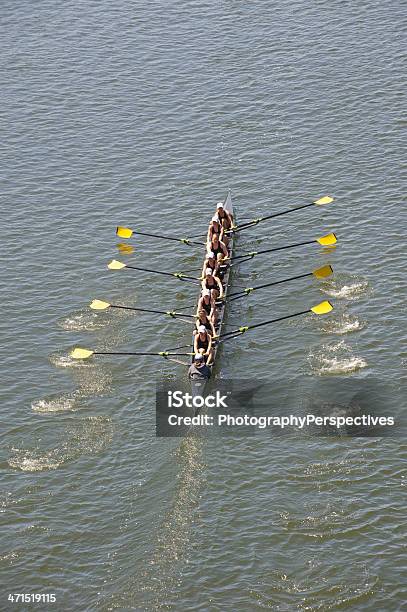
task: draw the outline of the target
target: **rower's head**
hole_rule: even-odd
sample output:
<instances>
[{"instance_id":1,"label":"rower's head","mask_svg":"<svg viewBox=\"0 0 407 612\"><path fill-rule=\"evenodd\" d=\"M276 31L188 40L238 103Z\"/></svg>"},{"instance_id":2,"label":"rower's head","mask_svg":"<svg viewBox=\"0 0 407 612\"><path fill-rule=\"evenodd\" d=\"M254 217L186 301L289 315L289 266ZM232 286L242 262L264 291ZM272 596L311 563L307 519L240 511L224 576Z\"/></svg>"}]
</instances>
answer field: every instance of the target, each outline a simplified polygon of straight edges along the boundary
<instances>
[{"instance_id":1,"label":"rower's head","mask_svg":"<svg viewBox=\"0 0 407 612\"><path fill-rule=\"evenodd\" d=\"M202 367L200 366L204 365L204 358L202 354L200 353L196 353L194 356L194 364L198 367Z\"/></svg>"},{"instance_id":2,"label":"rower's head","mask_svg":"<svg viewBox=\"0 0 407 612\"><path fill-rule=\"evenodd\" d=\"M205 338L207 334L207 330L205 326L204 325L200 325L198 328L198 332L201 338L203 339Z\"/></svg>"},{"instance_id":3,"label":"rower's head","mask_svg":"<svg viewBox=\"0 0 407 612\"><path fill-rule=\"evenodd\" d=\"M214 263L215 261L215 256L213 252L212 251L208 251L207 254L207 259L208 263Z\"/></svg>"},{"instance_id":4,"label":"rower's head","mask_svg":"<svg viewBox=\"0 0 407 612\"><path fill-rule=\"evenodd\" d=\"M216 301L218 295L217 293L217 289L215 288L211 289L210 288L210 292L211 298L215 300Z\"/></svg>"},{"instance_id":5,"label":"rower's head","mask_svg":"<svg viewBox=\"0 0 407 612\"><path fill-rule=\"evenodd\" d=\"M216 215L214 215L211 220L211 224L215 231L218 232L220 231L220 220L218 216Z\"/></svg>"},{"instance_id":6,"label":"rower's head","mask_svg":"<svg viewBox=\"0 0 407 612\"><path fill-rule=\"evenodd\" d=\"M217 248L219 244L219 234L215 233L212 236L212 240L211 242L213 247Z\"/></svg>"},{"instance_id":7,"label":"rower's head","mask_svg":"<svg viewBox=\"0 0 407 612\"><path fill-rule=\"evenodd\" d=\"M208 267L207 267L205 271L205 278L208 279L209 277L213 277L213 272L212 268Z\"/></svg>"},{"instance_id":8,"label":"rower's head","mask_svg":"<svg viewBox=\"0 0 407 612\"><path fill-rule=\"evenodd\" d=\"M205 302L208 303L210 301L211 297L211 291L207 289L206 288L203 292L202 296L203 296Z\"/></svg>"},{"instance_id":9,"label":"rower's head","mask_svg":"<svg viewBox=\"0 0 407 612\"><path fill-rule=\"evenodd\" d=\"M218 253L217 256L216 261L217 259L217 263L222 263L223 259L223 253Z\"/></svg>"},{"instance_id":10,"label":"rower's head","mask_svg":"<svg viewBox=\"0 0 407 612\"><path fill-rule=\"evenodd\" d=\"M223 218L225 215L224 205L222 202L218 202L217 207L217 216L221 218Z\"/></svg>"},{"instance_id":11,"label":"rower's head","mask_svg":"<svg viewBox=\"0 0 407 612\"><path fill-rule=\"evenodd\" d=\"M198 313L199 318L200 322L202 320L206 321L208 319L207 314L207 313L204 309L200 309Z\"/></svg>"}]
</instances>

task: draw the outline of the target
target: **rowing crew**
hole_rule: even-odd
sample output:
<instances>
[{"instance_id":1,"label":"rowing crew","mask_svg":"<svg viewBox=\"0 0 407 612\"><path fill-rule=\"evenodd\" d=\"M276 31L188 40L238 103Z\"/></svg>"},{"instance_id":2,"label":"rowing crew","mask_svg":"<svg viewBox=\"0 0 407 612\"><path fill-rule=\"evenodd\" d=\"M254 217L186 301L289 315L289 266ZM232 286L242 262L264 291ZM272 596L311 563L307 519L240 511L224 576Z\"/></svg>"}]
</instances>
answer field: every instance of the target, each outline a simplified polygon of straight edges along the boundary
<instances>
[{"instance_id":1,"label":"rowing crew","mask_svg":"<svg viewBox=\"0 0 407 612\"><path fill-rule=\"evenodd\" d=\"M210 367L213 363L214 349L213 342L216 336L216 330L219 314L218 300L222 300L224 293L223 278L227 268L229 238L226 232L233 227L233 217L224 207L223 203L217 203L217 212L212 218L208 229L206 245L206 253L201 276L201 295L198 301L196 316L196 329L194 333L194 360L189 370L189 378L210 378Z\"/></svg>"}]
</instances>

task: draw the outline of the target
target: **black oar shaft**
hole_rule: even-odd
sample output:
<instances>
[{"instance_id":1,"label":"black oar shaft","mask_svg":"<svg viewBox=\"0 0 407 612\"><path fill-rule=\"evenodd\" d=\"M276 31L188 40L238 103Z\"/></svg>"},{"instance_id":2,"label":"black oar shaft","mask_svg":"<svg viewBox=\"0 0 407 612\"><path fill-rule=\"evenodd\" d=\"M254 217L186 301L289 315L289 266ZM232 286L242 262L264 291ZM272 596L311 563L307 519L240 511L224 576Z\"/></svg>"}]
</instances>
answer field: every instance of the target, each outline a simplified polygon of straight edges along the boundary
<instances>
[{"instance_id":1,"label":"black oar shaft","mask_svg":"<svg viewBox=\"0 0 407 612\"><path fill-rule=\"evenodd\" d=\"M168 272L163 272L155 270L148 269L140 267L138 267L126 264L126 267L132 269L140 271L144 271L146 272L164 275L169 276L173 276L173 274Z\"/></svg>"},{"instance_id":2,"label":"black oar shaft","mask_svg":"<svg viewBox=\"0 0 407 612\"><path fill-rule=\"evenodd\" d=\"M178 312L172 311L162 311L133 307L122 306L116 305L112 305L111 303L110 307L120 309L135 311L144 312L163 315L167 315L173 317L179 316L195 318L195 315Z\"/></svg>"},{"instance_id":3,"label":"black oar shaft","mask_svg":"<svg viewBox=\"0 0 407 612\"><path fill-rule=\"evenodd\" d=\"M310 276L312 276L312 272L308 273L306 273L277 281L272 282L261 285L256 286L252 289L254 290L269 287L291 281L303 278Z\"/></svg>"},{"instance_id":4,"label":"black oar shaft","mask_svg":"<svg viewBox=\"0 0 407 612\"><path fill-rule=\"evenodd\" d=\"M230 332L224 333L226 334L221 334L220 338L225 338L232 335L239 335L245 333L246 331L261 327L270 324L302 315L310 312L310 309L303 311L273 319L269 320L250 326L243 326Z\"/></svg>"},{"instance_id":5,"label":"black oar shaft","mask_svg":"<svg viewBox=\"0 0 407 612\"><path fill-rule=\"evenodd\" d=\"M295 208L265 216L257 219L253 219L252 221L236 227L231 231L233 232L237 232L257 224L263 221L273 218L277 217L309 207L314 205L313 203L309 203ZM231 233L229 229L226 233Z\"/></svg>"},{"instance_id":6,"label":"black oar shaft","mask_svg":"<svg viewBox=\"0 0 407 612\"><path fill-rule=\"evenodd\" d=\"M164 352L160 353L148 352L94 352L93 355L122 355L126 356L130 355L137 356L160 356L164 357L171 356L187 356L192 354L190 353L170 353Z\"/></svg>"},{"instance_id":7,"label":"black oar shaft","mask_svg":"<svg viewBox=\"0 0 407 612\"><path fill-rule=\"evenodd\" d=\"M310 309L307 310L292 314L283 316L272 320L265 321L261 323L250 326L249 329L253 329L261 327L272 323L277 322L288 319L305 314L306 314L311 311L310 310Z\"/></svg>"},{"instance_id":8,"label":"black oar shaft","mask_svg":"<svg viewBox=\"0 0 407 612\"><path fill-rule=\"evenodd\" d=\"M187 238L183 239L182 238L172 237L143 232L136 230L135 233L141 235L149 237L174 241L180 242L189 245L200 245L205 244L202 242L196 242L192 241Z\"/></svg>"},{"instance_id":9,"label":"black oar shaft","mask_svg":"<svg viewBox=\"0 0 407 612\"><path fill-rule=\"evenodd\" d=\"M274 248L257 251L241 255L235 256L231 258L233 260L247 257L248 258L257 255L262 254L279 251L305 245L313 244L316 240L307 241L278 247L274 247Z\"/></svg>"},{"instance_id":10,"label":"black oar shaft","mask_svg":"<svg viewBox=\"0 0 407 612\"><path fill-rule=\"evenodd\" d=\"M269 287L291 281L307 277L312 276L312 272L306 273L277 281L272 281L274 282L267 283L250 288L248 288L241 292L237 292L227 295L227 299L231 298L235 296L243 297L245 295L249 294L253 291L264 288Z\"/></svg>"},{"instance_id":11,"label":"black oar shaft","mask_svg":"<svg viewBox=\"0 0 407 612\"><path fill-rule=\"evenodd\" d=\"M144 267L138 267L126 264L126 267L132 269L140 271L144 271L149 273L153 273L177 278L197 281L198 279L195 277L187 276L181 273L174 273L155 270L143 268Z\"/></svg>"}]
</instances>

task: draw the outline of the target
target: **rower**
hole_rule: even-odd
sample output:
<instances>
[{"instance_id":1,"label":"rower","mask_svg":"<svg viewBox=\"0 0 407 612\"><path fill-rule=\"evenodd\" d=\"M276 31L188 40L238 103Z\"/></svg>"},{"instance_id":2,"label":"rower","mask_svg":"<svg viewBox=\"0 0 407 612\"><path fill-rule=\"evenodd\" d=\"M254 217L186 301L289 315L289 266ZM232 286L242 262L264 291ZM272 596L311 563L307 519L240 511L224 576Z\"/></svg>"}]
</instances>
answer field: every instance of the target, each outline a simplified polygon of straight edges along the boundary
<instances>
[{"instance_id":1,"label":"rower","mask_svg":"<svg viewBox=\"0 0 407 612\"><path fill-rule=\"evenodd\" d=\"M218 253L222 253L225 258L229 257L228 256L228 250L225 244L219 239L219 235L217 234L213 234L211 242L207 250L213 252L215 257L217 258Z\"/></svg>"},{"instance_id":2,"label":"rower","mask_svg":"<svg viewBox=\"0 0 407 612\"><path fill-rule=\"evenodd\" d=\"M218 253L216 262L215 271L215 275L219 277L222 282L223 282L223 278L229 265L228 262L225 262L222 253Z\"/></svg>"},{"instance_id":3,"label":"rower","mask_svg":"<svg viewBox=\"0 0 407 612\"><path fill-rule=\"evenodd\" d=\"M228 229L229 231L233 225L233 218L232 214L227 211L224 207L223 203L219 202L217 205L217 217L222 228L222 233L220 239L224 242L227 247L230 239L229 235L225 233Z\"/></svg>"},{"instance_id":4,"label":"rower","mask_svg":"<svg viewBox=\"0 0 407 612\"><path fill-rule=\"evenodd\" d=\"M198 353L194 355L194 360L189 368L188 373L188 377L191 379L209 379L211 374L211 370L209 366L205 364L204 358L203 358L202 354Z\"/></svg>"},{"instance_id":5,"label":"rower","mask_svg":"<svg viewBox=\"0 0 407 612\"><path fill-rule=\"evenodd\" d=\"M215 270L217 265L217 260L213 252L209 250L206 254L202 270L202 279L204 278L205 272L208 267L212 269L213 270Z\"/></svg>"},{"instance_id":6,"label":"rower","mask_svg":"<svg viewBox=\"0 0 407 612\"><path fill-rule=\"evenodd\" d=\"M203 309L206 313L210 321L211 321L215 327L217 322L218 316L218 309L215 298L211 290L203 290L197 306L196 316L199 316L199 311Z\"/></svg>"},{"instance_id":7,"label":"rower","mask_svg":"<svg viewBox=\"0 0 407 612\"><path fill-rule=\"evenodd\" d=\"M212 340L211 336L206 329L204 325L200 325L198 328L198 332L195 336L194 341L194 350L195 354L199 353L203 355L204 358L207 365L210 365L213 357Z\"/></svg>"},{"instance_id":8,"label":"rower","mask_svg":"<svg viewBox=\"0 0 407 612\"><path fill-rule=\"evenodd\" d=\"M225 230L227 230L231 228L233 224L233 214L229 212L224 208L224 204L220 201L217 205L217 212L216 214L222 226Z\"/></svg>"},{"instance_id":9,"label":"rower","mask_svg":"<svg viewBox=\"0 0 407 612\"><path fill-rule=\"evenodd\" d=\"M205 272L205 277L202 281L202 289L204 290L206 289L211 291L216 289L216 293L214 293L215 301L218 299L223 297L223 286L221 281L212 269L208 267Z\"/></svg>"},{"instance_id":10,"label":"rower","mask_svg":"<svg viewBox=\"0 0 407 612\"><path fill-rule=\"evenodd\" d=\"M211 335L213 338L215 335L215 330L214 326L212 322L209 318L207 314L205 309L202 308L198 313L196 323L196 328L198 329L202 324ZM194 330L193 334L197 334L197 330Z\"/></svg>"},{"instance_id":11,"label":"rower","mask_svg":"<svg viewBox=\"0 0 407 612\"><path fill-rule=\"evenodd\" d=\"M215 300L217 300L218 290L216 289L212 289L210 293L211 293L211 299L214 301L215 305L214 313L212 318L211 319L216 328L216 326L218 321L220 304Z\"/></svg>"},{"instance_id":12,"label":"rower","mask_svg":"<svg viewBox=\"0 0 407 612\"><path fill-rule=\"evenodd\" d=\"M213 216L210 222L207 234L207 245L210 245L212 240L213 235L215 234L219 235L220 240L223 240L223 236L224 232L222 225L221 225L219 217L216 215L214 216Z\"/></svg>"},{"instance_id":13,"label":"rower","mask_svg":"<svg viewBox=\"0 0 407 612\"><path fill-rule=\"evenodd\" d=\"M215 325L216 321L216 311L217 309L215 300L212 295L210 290L207 289L203 291L201 296L198 302L197 311L196 315L199 316L200 310L205 310L208 317Z\"/></svg>"}]
</instances>

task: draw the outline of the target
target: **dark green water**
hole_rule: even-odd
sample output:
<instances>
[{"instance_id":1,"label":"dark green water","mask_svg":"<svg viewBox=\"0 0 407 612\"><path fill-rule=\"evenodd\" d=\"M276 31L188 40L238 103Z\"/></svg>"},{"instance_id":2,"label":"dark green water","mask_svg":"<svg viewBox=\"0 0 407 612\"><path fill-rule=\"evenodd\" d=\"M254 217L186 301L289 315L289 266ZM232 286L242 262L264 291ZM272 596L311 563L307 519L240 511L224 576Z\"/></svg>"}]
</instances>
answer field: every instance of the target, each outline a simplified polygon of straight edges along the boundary
<instances>
[{"instance_id":1,"label":"dark green water","mask_svg":"<svg viewBox=\"0 0 407 612\"><path fill-rule=\"evenodd\" d=\"M239 238L240 250L307 240L336 230L340 246L327 254L312 246L242 264L234 284L246 286L305 272L329 262L336 269L333 281L289 283L233 304L228 323L240 325L302 309L327 298L335 304L335 314L324 320L296 320L256 331L223 348L220 376L256 378L259 372L297 384L300 378L385 381L393 388L392 402L403 408L400 384L406 380L405 273L405 213L401 199L403 156L402 23L406 13L402 2L235 2L68 2L1 2L1 120L2 296L2 390L0 610L24 609L7 601L8 593L56 593L58 610L220 610L401 610L405 608L405 537L406 445L404 439L307 439L296 435L282 440L265 435L179 442L154 438L154 379L182 371L166 363L126 357L75 363L67 355L76 344L104 350L159 350L189 342L189 327L145 314L93 313L87 306L92 299L163 309L184 306L195 301L185 285L143 273L109 272L105 264L114 257L149 267L177 270L199 266L201 251L174 243L136 238L134 255L119 254L114 229L117 224L183 236L206 224L215 204L230 186L240 218L268 214L333 193L336 204L278 218Z\"/></svg>"}]
</instances>

